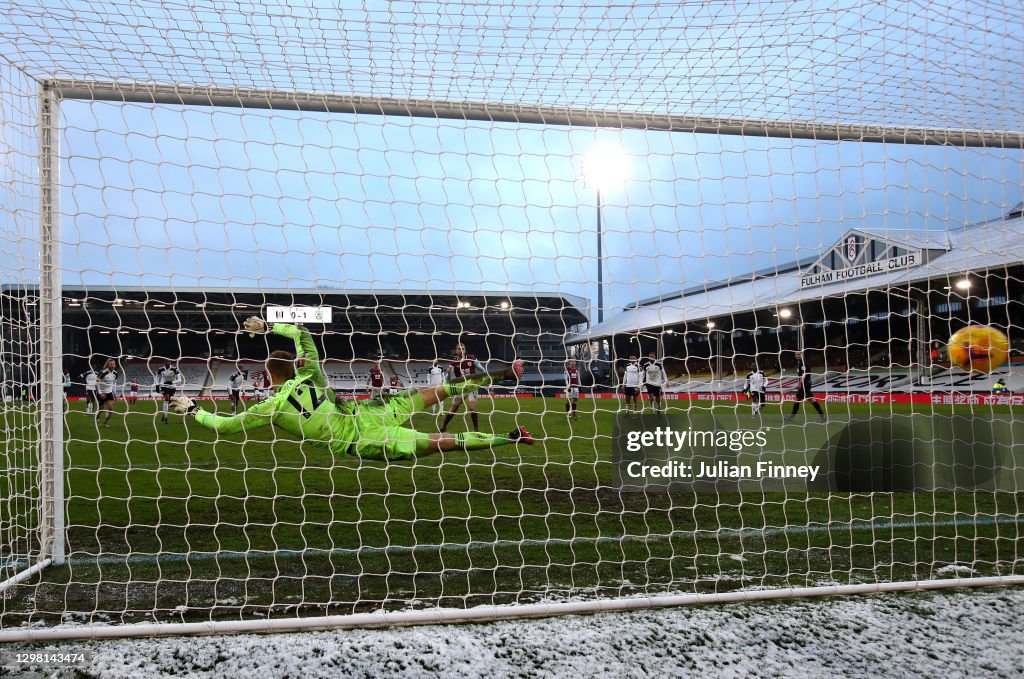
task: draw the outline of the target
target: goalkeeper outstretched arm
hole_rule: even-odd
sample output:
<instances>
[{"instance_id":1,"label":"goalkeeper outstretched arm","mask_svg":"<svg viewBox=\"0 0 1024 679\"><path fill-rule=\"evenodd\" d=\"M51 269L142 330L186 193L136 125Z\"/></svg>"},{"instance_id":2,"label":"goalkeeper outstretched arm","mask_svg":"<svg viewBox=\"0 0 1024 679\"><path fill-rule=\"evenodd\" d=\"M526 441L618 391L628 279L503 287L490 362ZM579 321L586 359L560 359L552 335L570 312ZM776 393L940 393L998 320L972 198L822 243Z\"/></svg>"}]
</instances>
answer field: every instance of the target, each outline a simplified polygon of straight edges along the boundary
<instances>
[{"instance_id":1,"label":"goalkeeper outstretched arm","mask_svg":"<svg viewBox=\"0 0 1024 679\"><path fill-rule=\"evenodd\" d=\"M279 405L280 398L276 395L239 414L231 416L223 416L208 412L199 407L190 397L176 397L172 399L172 406L178 414L193 414L199 424L223 434L232 434L272 425L273 416ZM268 329L274 334L292 339L295 344L295 371L288 379L308 380L314 387L327 388L327 379L321 368L319 355L311 335L305 328L289 324L277 323ZM244 322L244 329L251 333L264 333L268 331L267 323L259 317L251 317ZM278 385L278 380L274 378L274 386Z\"/></svg>"},{"instance_id":2,"label":"goalkeeper outstretched arm","mask_svg":"<svg viewBox=\"0 0 1024 679\"><path fill-rule=\"evenodd\" d=\"M270 330L273 334L290 338L294 341L296 349L296 376L301 379L310 379L315 387L328 387L328 381L320 364L320 358L315 344L308 330L303 327L282 323L275 323Z\"/></svg>"},{"instance_id":3,"label":"goalkeeper outstretched arm","mask_svg":"<svg viewBox=\"0 0 1024 679\"><path fill-rule=\"evenodd\" d=\"M242 413L231 416L223 416L212 413L200 408L192 398L184 396L175 396L170 399L171 407L176 413L184 415L190 414L194 416L197 422L203 426L222 434L233 434L269 426L272 422L275 405L274 399L265 400L249 408Z\"/></svg>"}]
</instances>

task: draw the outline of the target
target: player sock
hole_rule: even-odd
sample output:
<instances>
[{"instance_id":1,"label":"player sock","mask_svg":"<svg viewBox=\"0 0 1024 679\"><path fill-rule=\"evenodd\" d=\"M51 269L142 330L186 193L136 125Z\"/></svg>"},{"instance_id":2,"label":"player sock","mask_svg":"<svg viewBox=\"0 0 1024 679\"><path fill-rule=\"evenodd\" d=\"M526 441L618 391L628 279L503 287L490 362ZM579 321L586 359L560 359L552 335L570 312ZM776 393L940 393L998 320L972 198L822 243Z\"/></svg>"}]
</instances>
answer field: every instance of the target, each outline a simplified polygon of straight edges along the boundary
<instances>
[{"instance_id":1,"label":"player sock","mask_svg":"<svg viewBox=\"0 0 1024 679\"><path fill-rule=\"evenodd\" d=\"M456 434L456 449L468 451L478 450L510 444L514 442L512 438L506 435L491 434L476 432L464 432Z\"/></svg>"}]
</instances>

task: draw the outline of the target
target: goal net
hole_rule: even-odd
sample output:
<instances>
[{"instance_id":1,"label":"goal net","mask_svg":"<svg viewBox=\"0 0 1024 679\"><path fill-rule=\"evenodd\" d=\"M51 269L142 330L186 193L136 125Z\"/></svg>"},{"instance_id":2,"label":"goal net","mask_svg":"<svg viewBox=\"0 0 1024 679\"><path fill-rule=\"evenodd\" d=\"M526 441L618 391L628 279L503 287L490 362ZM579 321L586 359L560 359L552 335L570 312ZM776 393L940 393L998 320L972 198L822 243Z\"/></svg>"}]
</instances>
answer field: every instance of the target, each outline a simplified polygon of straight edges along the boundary
<instances>
[{"instance_id":1,"label":"goal net","mask_svg":"<svg viewBox=\"0 0 1024 679\"><path fill-rule=\"evenodd\" d=\"M1021 54L1006 26L1024 18L1013 6L939 7L928 22L911 14L878 16L869 2L826 11L789 3L501 7L423 3L332 13L270 5L187 15L163 2L142 2L136 11L58 10L5 3L0 35L0 380L3 384L0 511L0 640L86 635L227 631L475 619L714 601L1017 582L1020 577L1024 307ZM968 343L949 342L965 326L979 326ZM298 352L298 360L265 361L279 350Z\"/></svg>"}]
</instances>

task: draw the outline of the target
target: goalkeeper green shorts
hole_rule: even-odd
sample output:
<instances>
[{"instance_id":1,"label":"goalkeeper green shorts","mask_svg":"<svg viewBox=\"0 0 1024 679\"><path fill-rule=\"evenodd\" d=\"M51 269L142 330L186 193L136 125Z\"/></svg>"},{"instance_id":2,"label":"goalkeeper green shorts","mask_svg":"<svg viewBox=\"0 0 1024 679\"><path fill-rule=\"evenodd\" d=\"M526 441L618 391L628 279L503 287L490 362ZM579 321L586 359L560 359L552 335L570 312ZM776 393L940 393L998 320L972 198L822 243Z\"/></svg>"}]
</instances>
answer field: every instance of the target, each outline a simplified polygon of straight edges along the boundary
<instances>
[{"instance_id":1,"label":"goalkeeper green shorts","mask_svg":"<svg viewBox=\"0 0 1024 679\"><path fill-rule=\"evenodd\" d=\"M410 392L404 392L396 396L373 399L357 405L355 409L355 421L358 437L352 450L357 456L368 459L389 460L406 460L415 457L418 445L429 440L429 435L403 426L416 410Z\"/></svg>"}]
</instances>

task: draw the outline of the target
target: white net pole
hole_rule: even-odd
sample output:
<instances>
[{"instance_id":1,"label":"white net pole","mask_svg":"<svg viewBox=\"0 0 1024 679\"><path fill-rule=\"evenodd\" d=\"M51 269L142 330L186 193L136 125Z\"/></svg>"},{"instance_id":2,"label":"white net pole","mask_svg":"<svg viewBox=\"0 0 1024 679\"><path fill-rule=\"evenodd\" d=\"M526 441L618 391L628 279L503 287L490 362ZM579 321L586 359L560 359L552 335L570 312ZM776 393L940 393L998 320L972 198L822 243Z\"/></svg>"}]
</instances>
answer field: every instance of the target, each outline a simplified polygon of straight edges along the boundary
<instances>
[{"instance_id":1,"label":"white net pole","mask_svg":"<svg viewBox=\"0 0 1024 679\"><path fill-rule=\"evenodd\" d=\"M64 449L64 410L65 404L62 337L63 328L62 315L63 301L61 285L61 242L59 217L60 165L59 132L59 99L52 90L41 86L39 103L40 249L39 327L41 367L39 395L40 421L40 461L41 469L40 510L41 556L58 565L63 564L65 556Z\"/></svg>"},{"instance_id":2,"label":"white net pole","mask_svg":"<svg viewBox=\"0 0 1024 679\"><path fill-rule=\"evenodd\" d=\"M35 395L39 383L37 362L40 357L37 330L40 232L39 227L38 141L36 131L39 116L36 82L5 59L0 59L0 137L4 150L4 162L0 180L0 351L0 425L2 429L0 450L0 589L5 590L34 576L48 561L42 549L39 511L43 469L38 442L40 424L28 395Z\"/></svg>"}]
</instances>

